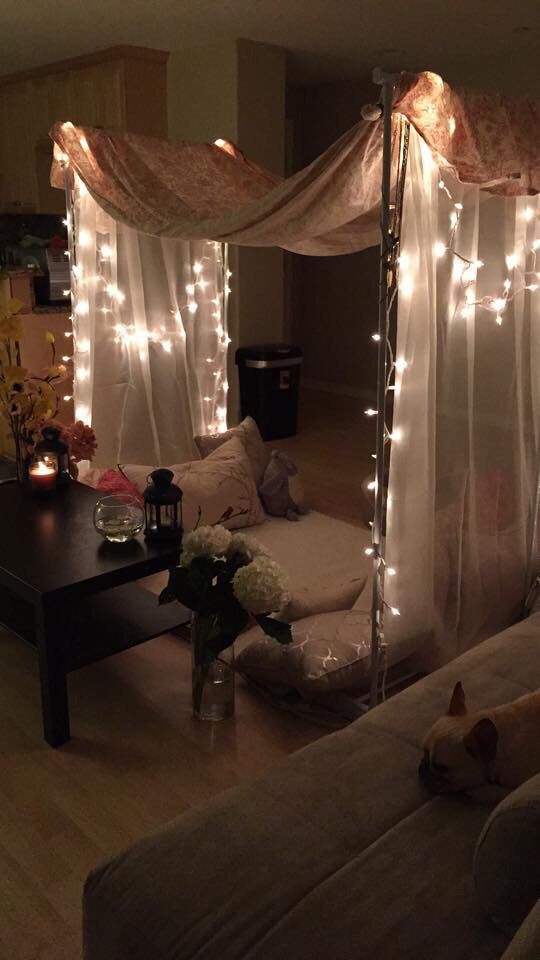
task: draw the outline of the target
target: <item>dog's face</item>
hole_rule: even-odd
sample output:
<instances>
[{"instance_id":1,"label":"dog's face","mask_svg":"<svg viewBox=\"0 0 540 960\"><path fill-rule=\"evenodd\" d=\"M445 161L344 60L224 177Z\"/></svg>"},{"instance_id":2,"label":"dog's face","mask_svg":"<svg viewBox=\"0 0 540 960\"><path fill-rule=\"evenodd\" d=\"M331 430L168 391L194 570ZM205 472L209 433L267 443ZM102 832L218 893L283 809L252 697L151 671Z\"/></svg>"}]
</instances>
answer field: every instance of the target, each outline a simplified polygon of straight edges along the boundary
<instances>
[{"instance_id":1,"label":"dog's face","mask_svg":"<svg viewBox=\"0 0 540 960\"><path fill-rule=\"evenodd\" d=\"M488 718L476 719L467 714L464 692L460 682L454 689L449 707L448 714L437 721L429 731L424 742L424 756L420 764L419 773L422 782L434 793L455 793L476 788L488 782L490 769L496 753L498 736L494 723Z\"/></svg>"}]
</instances>

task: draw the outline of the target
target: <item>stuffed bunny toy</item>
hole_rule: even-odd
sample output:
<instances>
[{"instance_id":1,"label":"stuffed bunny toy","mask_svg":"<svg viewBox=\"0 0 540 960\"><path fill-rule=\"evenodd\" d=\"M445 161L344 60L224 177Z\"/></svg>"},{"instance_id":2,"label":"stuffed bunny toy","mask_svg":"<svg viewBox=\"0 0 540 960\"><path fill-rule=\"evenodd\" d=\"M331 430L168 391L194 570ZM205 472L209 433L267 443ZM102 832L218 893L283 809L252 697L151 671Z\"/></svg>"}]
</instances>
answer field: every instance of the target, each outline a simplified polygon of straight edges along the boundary
<instances>
[{"instance_id":1,"label":"stuffed bunny toy","mask_svg":"<svg viewBox=\"0 0 540 960\"><path fill-rule=\"evenodd\" d=\"M301 502L302 498L300 490L293 489L300 484L291 483L291 478L297 477L298 469L291 459L286 454L274 449L265 472L259 492L266 513L272 516L283 516L292 521L297 521L301 515L307 513Z\"/></svg>"}]
</instances>

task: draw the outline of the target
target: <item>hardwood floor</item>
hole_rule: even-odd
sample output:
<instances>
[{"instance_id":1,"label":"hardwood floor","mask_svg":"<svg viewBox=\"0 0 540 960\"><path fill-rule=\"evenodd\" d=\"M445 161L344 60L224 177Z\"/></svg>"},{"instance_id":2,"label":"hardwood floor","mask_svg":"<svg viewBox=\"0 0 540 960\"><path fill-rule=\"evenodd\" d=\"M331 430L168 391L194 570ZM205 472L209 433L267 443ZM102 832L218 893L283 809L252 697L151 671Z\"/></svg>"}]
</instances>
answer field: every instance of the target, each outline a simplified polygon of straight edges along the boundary
<instances>
[{"instance_id":1,"label":"hardwood floor","mask_svg":"<svg viewBox=\"0 0 540 960\"><path fill-rule=\"evenodd\" d=\"M69 676L72 741L55 751L42 741L37 662L34 652L16 637L0 630L0 960L77 960L80 956L80 904L83 883L88 871L147 832L223 790L251 778L284 756L328 732L294 715L279 712L238 681L236 718L216 725L193 722L190 709L190 653L186 642L169 634ZM366 510L359 481L371 468L371 439L360 402L329 394L321 396L308 391L303 395L299 436L272 445L287 449L301 469L309 505L316 509L357 524L365 520Z\"/></svg>"},{"instance_id":2,"label":"hardwood floor","mask_svg":"<svg viewBox=\"0 0 540 960\"><path fill-rule=\"evenodd\" d=\"M81 888L89 869L156 827L223 790L251 778L287 754L324 735L326 731L295 716L279 712L238 681L236 718L216 725L192 721L190 709L190 651L185 641L170 634L70 675L69 686L73 739L56 751L41 740L37 660L32 649L10 633L0 632L0 766L0 960L76 960L80 955L79 939Z\"/></svg>"}]
</instances>

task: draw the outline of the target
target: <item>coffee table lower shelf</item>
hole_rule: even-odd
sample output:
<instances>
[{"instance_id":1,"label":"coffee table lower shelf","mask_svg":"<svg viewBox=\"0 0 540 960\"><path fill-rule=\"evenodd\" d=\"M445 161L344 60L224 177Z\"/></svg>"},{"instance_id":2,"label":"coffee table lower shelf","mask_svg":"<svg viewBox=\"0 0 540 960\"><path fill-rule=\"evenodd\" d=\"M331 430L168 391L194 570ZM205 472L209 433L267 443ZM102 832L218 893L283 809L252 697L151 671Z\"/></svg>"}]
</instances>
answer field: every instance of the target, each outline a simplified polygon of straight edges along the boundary
<instances>
[{"instance_id":1,"label":"coffee table lower shelf","mask_svg":"<svg viewBox=\"0 0 540 960\"><path fill-rule=\"evenodd\" d=\"M0 619L10 629L32 644L39 652L45 738L50 745L59 746L70 738L67 693L67 674L173 630L189 622L190 611L177 603L159 606L157 596L132 581L123 585L71 600L67 598L48 609L46 618L36 617L34 609L5 589L0 587Z\"/></svg>"}]
</instances>

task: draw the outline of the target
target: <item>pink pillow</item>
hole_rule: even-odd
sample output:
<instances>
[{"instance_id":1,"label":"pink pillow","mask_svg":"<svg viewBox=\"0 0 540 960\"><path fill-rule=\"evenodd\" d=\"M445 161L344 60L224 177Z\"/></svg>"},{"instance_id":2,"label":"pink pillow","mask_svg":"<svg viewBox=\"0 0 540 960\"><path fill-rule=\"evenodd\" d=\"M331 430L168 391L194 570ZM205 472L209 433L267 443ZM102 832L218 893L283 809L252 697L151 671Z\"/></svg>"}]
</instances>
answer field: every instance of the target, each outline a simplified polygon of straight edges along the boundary
<instances>
[{"instance_id":1,"label":"pink pillow","mask_svg":"<svg viewBox=\"0 0 540 960\"><path fill-rule=\"evenodd\" d=\"M111 469L105 471L100 478L95 489L112 495L123 494L133 496L142 505L143 499L137 487L119 470Z\"/></svg>"}]
</instances>

